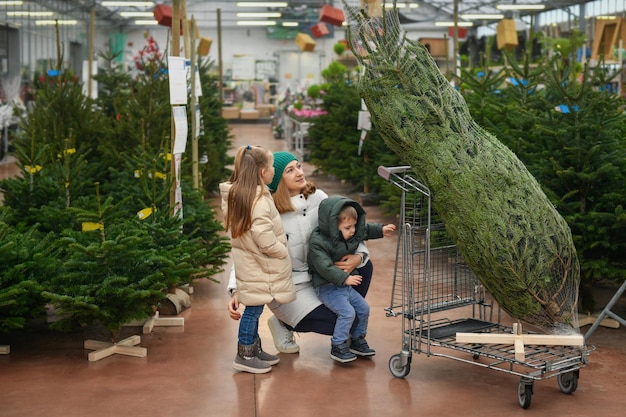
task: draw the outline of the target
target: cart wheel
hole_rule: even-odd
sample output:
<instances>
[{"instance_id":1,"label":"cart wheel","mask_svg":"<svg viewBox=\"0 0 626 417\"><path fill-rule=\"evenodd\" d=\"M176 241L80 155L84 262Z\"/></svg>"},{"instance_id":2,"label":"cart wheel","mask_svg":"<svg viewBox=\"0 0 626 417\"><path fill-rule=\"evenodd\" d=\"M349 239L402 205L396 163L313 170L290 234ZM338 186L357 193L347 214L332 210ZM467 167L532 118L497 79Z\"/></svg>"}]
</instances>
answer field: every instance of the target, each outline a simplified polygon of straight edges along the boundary
<instances>
[{"instance_id":1,"label":"cart wheel","mask_svg":"<svg viewBox=\"0 0 626 417\"><path fill-rule=\"evenodd\" d=\"M558 385L560 389L563 393L570 394L576 391L578 382L579 374L578 370L564 373L558 375L557 379Z\"/></svg>"},{"instance_id":2,"label":"cart wheel","mask_svg":"<svg viewBox=\"0 0 626 417\"><path fill-rule=\"evenodd\" d=\"M392 375L397 378L404 378L409 374L410 370L410 362L403 366L401 364L401 354L395 354L390 357L389 364L389 369Z\"/></svg>"},{"instance_id":3,"label":"cart wheel","mask_svg":"<svg viewBox=\"0 0 626 417\"><path fill-rule=\"evenodd\" d=\"M518 388L518 398L519 404L522 408L526 409L530 407L532 398L533 390L533 386L532 382L530 383L524 381L520 381Z\"/></svg>"}]
</instances>

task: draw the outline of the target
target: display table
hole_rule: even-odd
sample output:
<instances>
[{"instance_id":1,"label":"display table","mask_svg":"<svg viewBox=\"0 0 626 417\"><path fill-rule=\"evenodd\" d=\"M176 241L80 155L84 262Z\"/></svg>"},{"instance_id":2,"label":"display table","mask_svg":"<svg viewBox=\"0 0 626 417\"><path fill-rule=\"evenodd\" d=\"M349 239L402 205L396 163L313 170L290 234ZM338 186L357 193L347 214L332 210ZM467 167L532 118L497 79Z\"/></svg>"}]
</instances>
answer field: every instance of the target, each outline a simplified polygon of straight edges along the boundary
<instances>
[{"instance_id":1,"label":"display table","mask_svg":"<svg viewBox=\"0 0 626 417\"><path fill-rule=\"evenodd\" d=\"M295 119L286 115L283 115L283 122L285 139L286 139L289 150L294 152L299 157L303 159L305 146L308 142L308 130L312 124L311 122L307 121L306 122Z\"/></svg>"}]
</instances>

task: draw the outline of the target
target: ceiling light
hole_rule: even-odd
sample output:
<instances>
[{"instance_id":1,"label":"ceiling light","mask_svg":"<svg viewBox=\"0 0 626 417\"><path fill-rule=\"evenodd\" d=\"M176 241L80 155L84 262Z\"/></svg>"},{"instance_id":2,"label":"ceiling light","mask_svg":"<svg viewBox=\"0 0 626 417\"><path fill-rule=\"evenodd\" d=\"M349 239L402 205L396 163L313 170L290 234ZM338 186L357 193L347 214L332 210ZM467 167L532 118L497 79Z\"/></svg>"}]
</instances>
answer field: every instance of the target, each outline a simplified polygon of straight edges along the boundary
<instances>
[{"instance_id":1,"label":"ceiling light","mask_svg":"<svg viewBox=\"0 0 626 417\"><path fill-rule=\"evenodd\" d=\"M51 11L47 12L42 11L40 12L18 11L8 11L6 16L25 16L36 17L51 16L55 13Z\"/></svg>"},{"instance_id":2,"label":"ceiling light","mask_svg":"<svg viewBox=\"0 0 626 417\"><path fill-rule=\"evenodd\" d=\"M407 6L406 4L402 3L396 3L396 7L397 9L406 8ZM387 9L388 8L393 8L394 4L392 3L385 3L384 2L383 7Z\"/></svg>"},{"instance_id":3,"label":"ceiling light","mask_svg":"<svg viewBox=\"0 0 626 417\"><path fill-rule=\"evenodd\" d=\"M542 4L510 4L508 5L500 5L496 6L497 9L502 10L541 10L545 9L546 6Z\"/></svg>"},{"instance_id":4,"label":"ceiling light","mask_svg":"<svg viewBox=\"0 0 626 417\"><path fill-rule=\"evenodd\" d=\"M46 25L57 25L55 24L62 25L75 25L78 23L77 20L36 20L34 24L39 26Z\"/></svg>"},{"instance_id":5,"label":"ceiling light","mask_svg":"<svg viewBox=\"0 0 626 417\"><path fill-rule=\"evenodd\" d=\"M287 7L289 3L285 2L237 2L236 5L238 7L256 7L263 8L261 7L276 8Z\"/></svg>"},{"instance_id":6,"label":"ceiling light","mask_svg":"<svg viewBox=\"0 0 626 417\"><path fill-rule=\"evenodd\" d=\"M17 1L0 1L0 6L9 6L13 5L18 6L23 4L23 1L19 0Z\"/></svg>"},{"instance_id":7,"label":"ceiling light","mask_svg":"<svg viewBox=\"0 0 626 417\"><path fill-rule=\"evenodd\" d=\"M154 6L154 1L102 1L101 5L108 7L147 7Z\"/></svg>"},{"instance_id":8,"label":"ceiling light","mask_svg":"<svg viewBox=\"0 0 626 417\"><path fill-rule=\"evenodd\" d=\"M154 16L153 12L132 12L126 11L128 12L120 12L120 15L124 17L152 17Z\"/></svg>"},{"instance_id":9,"label":"ceiling light","mask_svg":"<svg viewBox=\"0 0 626 417\"><path fill-rule=\"evenodd\" d=\"M153 19L151 20L143 20L139 19L141 20L135 20L134 23L136 25L157 25L158 23L159 22Z\"/></svg>"},{"instance_id":10,"label":"ceiling light","mask_svg":"<svg viewBox=\"0 0 626 417\"><path fill-rule=\"evenodd\" d=\"M240 26L272 26L276 25L276 21L269 21L265 20L267 21L237 21L237 25Z\"/></svg>"},{"instance_id":11,"label":"ceiling light","mask_svg":"<svg viewBox=\"0 0 626 417\"><path fill-rule=\"evenodd\" d=\"M275 12L240 12L235 15L238 17L252 17L256 18L260 17L271 18L276 18L281 17L281 13Z\"/></svg>"},{"instance_id":12,"label":"ceiling light","mask_svg":"<svg viewBox=\"0 0 626 417\"><path fill-rule=\"evenodd\" d=\"M503 19L505 15L501 14L463 14L459 16L467 20L478 20L482 19L486 20L493 19Z\"/></svg>"},{"instance_id":13,"label":"ceiling light","mask_svg":"<svg viewBox=\"0 0 626 417\"><path fill-rule=\"evenodd\" d=\"M434 24L435 26L446 27L451 27L455 26L455 23L450 21L441 21L439 22L435 22ZM473 26L473 22L458 22L458 26L461 27L469 27Z\"/></svg>"},{"instance_id":14,"label":"ceiling light","mask_svg":"<svg viewBox=\"0 0 626 417\"><path fill-rule=\"evenodd\" d=\"M296 27L300 24L297 22L283 22L280 24L284 27Z\"/></svg>"}]
</instances>

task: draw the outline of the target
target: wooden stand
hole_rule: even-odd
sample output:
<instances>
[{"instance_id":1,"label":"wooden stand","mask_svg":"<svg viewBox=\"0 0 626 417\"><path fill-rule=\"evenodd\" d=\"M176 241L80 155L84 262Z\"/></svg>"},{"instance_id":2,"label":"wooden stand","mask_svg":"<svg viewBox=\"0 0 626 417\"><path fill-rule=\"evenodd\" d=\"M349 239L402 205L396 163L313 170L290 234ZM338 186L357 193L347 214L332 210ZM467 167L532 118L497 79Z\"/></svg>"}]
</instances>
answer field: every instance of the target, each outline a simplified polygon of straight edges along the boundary
<instances>
[{"instance_id":1,"label":"wooden stand","mask_svg":"<svg viewBox=\"0 0 626 417\"><path fill-rule=\"evenodd\" d=\"M525 361L524 345L553 345L576 346L584 346L584 337L581 335L556 335L522 334L522 327L520 323L513 323L513 334L473 333L456 333L456 341L460 343L500 344L513 344L515 349L515 359L518 361Z\"/></svg>"},{"instance_id":2,"label":"wooden stand","mask_svg":"<svg viewBox=\"0 0 626 417\"><path fill-rule=\"evenodd\" d=\"M589 314L585 315L579 313L578 318L579 327L581 327L592 324L599 318L599 314L595 314L593 315ZM609 318L603 318L599 323L600 326L616 329L620 327L620 323L616 320Z\"/></svg>"},{"instance_id":3,"label":"wooden stand","mask_svg":"<svg viewBox=\"0 0 626 417\"><path fill-rule=\"evenodd\" d=\"M184 326L184 318L180 317L171 317L159 318L159 312L157 311L152 317L144 321L134 321L124 325L124 326L128 327L135 326L143 326L143 334L150 334L155 326L166 326L170 327L175 326Z\"/></svg>"},{"instance_id":4,"label":"wooden stand","mask_svg":"<svg viewBox=\"0 0 626 417\"><path fill-rule=\"evenodd\" d=\"M136 345L140 344L141 340L140 336L134 335L125 339L124 339L117 343L113 343L91 340L84 341L84 349L94 350L94 352L90 352L88 356L89 361L98 361L114 354L120 354L138 357L147 357L147 349Z\"/></svg>"},{"instance_id":5,"label":"wooden stand","mask_svg":"<svg viewBox=\"0 0 626 417\"><path fill-rule=\"evenodd\" d=\"M10 352L10 346L8 345L0 345L0 354L9 354Z\"/></svg>"}]
</instances>

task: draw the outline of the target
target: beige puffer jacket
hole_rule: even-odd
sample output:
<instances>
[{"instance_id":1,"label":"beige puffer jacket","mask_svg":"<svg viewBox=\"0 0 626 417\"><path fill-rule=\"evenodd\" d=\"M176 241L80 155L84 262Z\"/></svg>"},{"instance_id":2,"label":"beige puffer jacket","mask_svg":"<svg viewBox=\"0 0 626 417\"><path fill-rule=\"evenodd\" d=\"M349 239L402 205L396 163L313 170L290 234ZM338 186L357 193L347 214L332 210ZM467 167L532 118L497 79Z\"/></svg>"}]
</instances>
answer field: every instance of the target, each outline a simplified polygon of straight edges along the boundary
<instances>
[{"instance_id":1,"label":"beige puffer jacket","mask_svg":"<svg viewBox=\"0 0 626 417\"><path fill-rule=\"evenodd\" d=\"M291 275L291 262L286 245L287 241L281 222L279 213L267 188L258 186L257 198L252 211L252 228L243 235L235 239L231 239L233 259L237 282L238 300L245 305L255 306L267 304L275 300L280 303L287 303L295 300L295 291ZM226 217L228 195L232 186L230 182L220 184L220 189L222 200L222 209Z\"/></svg>"}]
</instances>

